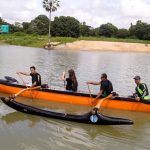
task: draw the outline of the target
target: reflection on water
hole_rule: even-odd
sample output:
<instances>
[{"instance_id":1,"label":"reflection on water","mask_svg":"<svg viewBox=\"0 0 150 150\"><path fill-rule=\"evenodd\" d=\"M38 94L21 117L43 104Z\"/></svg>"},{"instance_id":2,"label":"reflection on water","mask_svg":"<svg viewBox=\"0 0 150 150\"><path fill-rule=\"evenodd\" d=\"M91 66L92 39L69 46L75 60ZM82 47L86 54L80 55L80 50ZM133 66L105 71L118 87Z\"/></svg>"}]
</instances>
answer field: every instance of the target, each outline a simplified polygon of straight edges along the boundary
<instances>
[{"instance_id":1,"label":"reflection on water","mask_svg":"<svg viewBox=\"0 0 150 150\"><path fill-rule=\"evenodd\" d=\"M24 150L45 150L52 149L61 150L96 149L107 149L111 150L123 148L127 150L147 150L150 146L150 120L149 113L133 112L116 110L104 109L102 114L119 117L128 118L134 120L135 124L132 126L97 126L75 123L29 115L14 111L0 102L0 141L1 149ZM110 78L114 84L115 90L124 95L131 94L135 86L132 79L135 74L139 74L148 85L150 87L149 75L150 53L132 53L92 52L88 51L84 52L66 51L47 51L40 49L28 48L12 46L0 46L0 78L6 75L12 76L20 80L16 75L16 71L26 71L32 65L38 66L38 70L41 74L44 82L49 82L52 86L63 87L63 82L60 81L60 76L63 71L72 68L76 71L78 78L80 87L78 88L87 92L87 88L85 82L89 80L99 80L99 75L103 72L107 72ZM87 112L91 108L87 107L50 102L43 102L39 100L26 99L18 97L17 100L27 104L39 107L46 108L46 107L52 110L71 113L80 114ZM30 78L25 78L26 81L30 81ZM98 92L98 87L93 89ZM7 96L4 94L0 94L0 96Z\"/></svg>"},{"instance_id":2,"label":"reflection on water","mask_svg":"<svg viewBox=\"0 0 150 150\"><path fill-rule=\"evenodd\" d=\"M121 116L129 117L135 120L135 125L131 126L98 126L82 124L51 119L23 114L19 112L10 113L5 116L1 117L0 126L1 129L0 132L6 136L0 137L0 143L4 143L4 140L9 140L17 144L17 146L12 145L15 148L20 149L46 149L53 148L54 146L58 149L92 149L90 148L96 149L99 147L103 147L107 149L111 149L118 148L123 144L127 149L131 149L131 147L145 149L149 148L149 138L148 138L150 134L149 129L150 122L148 113L138 113L132 112L134 113L124 111L124 115ZM119 116L122 111L114 110L106 110L103 113L116 116ZM7 144L3 146L11 147L13 147ZM145 119L141 119L144 115ZM9 137L7 136L8 132L10 135Z\"/></svg>"}]
</instances>

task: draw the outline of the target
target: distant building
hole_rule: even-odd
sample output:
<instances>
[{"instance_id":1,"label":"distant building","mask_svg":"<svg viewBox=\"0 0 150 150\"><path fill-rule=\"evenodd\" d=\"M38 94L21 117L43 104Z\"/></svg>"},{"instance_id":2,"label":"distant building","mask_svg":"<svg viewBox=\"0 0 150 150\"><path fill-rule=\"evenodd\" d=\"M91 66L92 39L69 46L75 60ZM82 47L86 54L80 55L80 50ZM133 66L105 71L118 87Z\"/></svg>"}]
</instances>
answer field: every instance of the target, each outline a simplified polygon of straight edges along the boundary
<instances>
[{"instance_id":1,"label":"distant building","mask_svg":"<svg viewBox=\"0 0 150 150\"><path fill-rule=\"evenodd\" d=\"M0 33L9 33L10 29L9 25L0 25Z\"/></svg>"}]
</instances>

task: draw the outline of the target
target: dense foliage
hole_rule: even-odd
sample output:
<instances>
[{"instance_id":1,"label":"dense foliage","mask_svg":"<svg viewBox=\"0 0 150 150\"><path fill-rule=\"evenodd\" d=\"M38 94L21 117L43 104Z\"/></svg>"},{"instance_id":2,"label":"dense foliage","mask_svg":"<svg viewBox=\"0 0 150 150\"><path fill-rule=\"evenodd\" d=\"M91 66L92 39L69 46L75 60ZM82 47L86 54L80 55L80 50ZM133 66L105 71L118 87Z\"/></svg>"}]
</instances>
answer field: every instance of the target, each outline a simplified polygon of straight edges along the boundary
<instances>
[{"instance_id":1,"label":"dense foliage","mask_svg":"<svg viewBox=\"0 0 150 150\"><path fill-rule=\"evenodd\" d=\"M99 34L100 36L111 37L115 36L117 31L118 31L118 28L112 24L110 23L106 23L108 24L102 24L99 29Z\"/></svg>"},{"instance_id":2,"label":"dense foliage","mask_svg":"<svg viewBox=\"0 0 150 150\"><path fill-rule=\"evenodd\" d=\"M69 37L79 37L80 35L80 22L74 18L72 17L68 17L63 16L59 17L55 17L54 21L52 23L51 32L52 36L56 36Z\"/></svg>"},{"instance_id":3,"label":"dense foliage","mask_svg":"<svg viewBox=\"0 0 150 150\"><path fill-rule=\"evenodd\" d=\"M129 37L130 33L127 29L119 29L116 33L116 37L121 38L125 38Z\"/></svg>"},{"instance_id":4,"label":"dense foliage","mask_svg":"<svg viewBox=\"0 0 150 150\"><path fill-rule=\"evenodd\" d=\"M127 38L131 38L143 40L150 40L150 24L143 22L139 20L135 25L131 24L129 28L130 29L118 29L117 27L110 23L100 25L98 28L93 28L90 26L86 25L86 23L85 22L81 23L76 19L73 17L68 17L70 16L64 17L66 16L61 16L59 17L55 17L54 20L51 25L51 30L52 36L72 37L81 37L79 36L86 37L90 36L99 37L108 37ZM34 19L30 22L24 22L21 24L17 22L14 24L10 24L6 22L1 18L0 19L0 25L5 24L11 25L10 26L10 31L11 33L18 32L22 32L30 34L47 35L48 33L49 24L49 20L47 16L43 15L40 15Z\"/></svg>"},{"instance_id":5,"label":"dense foliage","mask_svg":"<svg viewBox=\"0 0 150 150\"><path fill-rule=\"evenodd\" d=\"M131 35L136 37L137 38L141 40L150 40L150 24L145 23L141 21L137 21L136 25L132 25L132 23L129 29Z\"/></svg>"},{"instance_id":6,"label":"dense foliage","mask_svg":"<svg viewBox=\"0 0 150 150\"><path fill-rule=\"evenodd\" d=\"M40 35L46 35L48 33L49 21L48 17L44 15L40 15L33 20L27 25L27 22L26 25L24 23L24 28L26 28L26 32L30 34L31 33L36 33ZM28 25L28 29L27 27Z\"/></svg>"}]
</instances>

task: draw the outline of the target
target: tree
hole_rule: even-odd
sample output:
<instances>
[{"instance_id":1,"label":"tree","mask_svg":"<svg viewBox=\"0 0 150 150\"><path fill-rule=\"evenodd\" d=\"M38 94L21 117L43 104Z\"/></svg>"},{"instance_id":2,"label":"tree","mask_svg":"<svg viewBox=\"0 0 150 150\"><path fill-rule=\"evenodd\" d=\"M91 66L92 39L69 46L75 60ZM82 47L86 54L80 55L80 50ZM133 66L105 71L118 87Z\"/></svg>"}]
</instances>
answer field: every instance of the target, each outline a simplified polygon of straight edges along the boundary
<instances>
[{"instance_id":1,"label":"tree","mask_svg":"<svg viewBox=\"0 0 150 150\"><path fill-rule=\"evenodd\" d=\"M134 37L135 35L135 25L134 25L131 23L129 30L130 36Z\"/></svg>"},{"instance_id":2,"label":"tree","mask_svg":"<svg viewBox=\"0 0 150 150\"><path fill-rule=\"evenodd\" d=\"M54 21L52 23L52 29L51 31L53 32L51 32L53 36L71 37L79 37L80 35L80 22L76 19L73 17L69 17L62 16L58 17L55 17Z\"/></svg>"},{"instance_id":3,"label":"tree","mask_svg":"<svg viewBox=\"0 0 150 150\"><path fill-rule=\"evenodd\" d=\"M23 29L24 31L28 30L28 29L30 25L30 23L28 22L24 22L22 23Z\"/></svg>"},{"instance_id":4,"label":"tree","mask_svg":"<svg viewBox=\"0 0 150 150\"><path fill-rule=\"evenodd\" d=\"M22 28L22 24L18 22L15 22L14 25L19 28Z\"/></svg>"},{"instance_id":5,"label":"tree","mask_svg":"<svg viewBox=\"0 0 150 150\"><path fill-rule=\"evenodd\" d=\"M150 25L139 20L140 21L137 21L136 25L132 25L132 23L129 29L130 33L132 36L136 36L137 38L141 40L145 40L149 39L150 31Z\"/></svg>"},{"instance_id":6,"label":"tree","mask_svg":"<svg viewBox=\"0 0 150 150\"><path fill-rule=\"evenodd\" d=\"M90 36L91 32L91 26L87 26L85 22L84 21L81 25L80 23L80 36Z\"/></svg>"},{"instance_id":7,"label":"tree","mask_svg":"<svg viewBox=\"0 0 150 150\"><path fill-rule=\"evenodd\" d=\"M96 36L96 30L95 29L91 27L90 29L90 33L89 36L94 36L92 37Z\"/></svg>"},{"instance_id":8,"label":"tree","mask_svg":"<svg viewBox=\"0 0 150 150\"><path fill-rule=\"evenodd\" d=\"M108 24L102 24L99 29L99 34L100 36L111 37L115 35L118 30L118 28L112 24L110 23L106 23Z\"/></svg>"},{"instance_id":9,"label":"tree","mask_svg":"<svg viewBox=\"0 0 150 150\"><path fill-rule=\"evenodd\" d=\"M128 30L126 29L119 29L116 33L116 37L121 38L125 38L129 37L129 33L130 34Z\"/></svg>"},{"instance_id":10,"label":"tree","mask_svg":"<svg viewBox=\"0 0 150 150\"><path fill-rule=\"evenodd\" d=\"M145 35L143 39L146 40L150 40L150 33L149 33Z\"/></svg>"},{"instance_id":11,"label":"tree","mask_svg":"<svg viewBox=\"0 0 150 150\"><path fill-rule=\"evenodd\" d=\"M8 23L0 17L0 25L4 24L5 25L11 25Z\"/></svg>"},{"instance_id":12,"label":"tree","mask_svg":"<svg viewBox=\"0 0 150 150\"><path fill-rule=\"evenodd\" d=\"M8 24L10 27L10 31L11 33L18 32L22 32L23 30L22 25L18 22L13 23L15 24Z\"/></svg>"},{"instance_id":13,"label":"tree","mask_svg":"<svg viewBox=\"0 0 150 150\"><path fill-rule=\"evenodd\" d=\"M100 33L100 29L98 28L96 28L92 30L93 34L93 36L94 36L98 37Z\"/></svg>"},{"instance_id":14,"label":"tree","mask_svg":"<svg viewBox=\"0 0 150 150\"><path fill-rule=\"evenodd\" d=\"M2 25L3 21L3 20L0 16L0 25Z\"/></svg>"},{"instance_id":15,"label":"tree","mask_svg":"<svg viewBox=\"0 0 150 150\"><path fill-rule=\"evenodd\" d=\"M43 0L43 8L45 8L45 10L49 12L49 43L50 45L51 31L51 13L57 11L57 9L60 5L59 4L59 0Z\"/></svg>"},{"instance_id":16,"label":"tree","mask_svg":"<svg viewBox=\"0 0 150 150\"><path fill-rule=\"evenodd\" d=\"M31 34L32 33L36 33L40 35L46 35L48 31L48 27L49 21L48 17L44 15L39 15L39 16L35 18L35 19L31 21L28 30L27 28L27 33Z\"/></svg>"},{"instance_id":17,"label":"tree","mask_svg":"<svg viewBox=\"0 0 150 150\"><path fill-rule=\"evenodd\" d=\"M135 26L135 33L136 37L142 40L144 37L144 36L147 32L147 24L142 22L143 21L137 21L136 25Z\"/></svg>"}]
</instances>

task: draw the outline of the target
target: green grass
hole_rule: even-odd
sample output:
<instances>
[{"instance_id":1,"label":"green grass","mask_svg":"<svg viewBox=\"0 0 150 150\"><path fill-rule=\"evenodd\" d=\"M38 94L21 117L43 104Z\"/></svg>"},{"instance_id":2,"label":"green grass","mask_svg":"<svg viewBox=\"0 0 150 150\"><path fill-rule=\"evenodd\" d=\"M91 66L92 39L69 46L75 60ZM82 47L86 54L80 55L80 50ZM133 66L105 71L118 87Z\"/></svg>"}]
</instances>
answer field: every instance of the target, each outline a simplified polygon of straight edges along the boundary
<instances>
[{"instance_id":1,"label":"green grass","mask_svg":"<svg viewBox=\"0 0 150 150\"><path fill-rule=\"evenodd\" d=\"M96 41L101 41L116 42L122 42L133 43L137 43L150 44L150 41L141 40L135 39L129 39L131 38L123 39L115 38L111 37L113 38L99 37L80 37L79 40L83 40Z\"/></svg>"},{"instance_id":2,"label":"green grass","mask_svg":"<svg viewBox=\"0 0 150 150\"><path fill-rule=\"evenodd\" d=\"M13 45L29 46L32 47L43 47L43 44L44 46L47 42L48 44L48 36L32 35L22 33L24 34L19 33L21 34L17 33L19 34L15 33L17 34L0 34L0 41L3 42ZM60 42L60 44L71 42L73 42L77 40L76 38L66 37L52 37L51 41L54 42Z\"/></svg>"},{"instance_id":3,"label":"green grass","mask_svg":"<svg viewBox=\"0 0 150 150\"><path fill-rule=\"evenodd\" d=\"M47 42L48 44L48 36L42 36L34 34L29 35L29 34L22 33L18 32L20 33L8 34L0 34L0 43L7 43L13 45L27 46L32 47L43 47ZM146 41L135 39L120 39L114 38L98 37L82 37L78 38L64 37L52 37L51 41L54 42L60 42L60 44L68 43L80 40L98 41L102 41L115 42L120 42L137 43L150 44L150 41Z\"/></svg>"}]
</instances>

